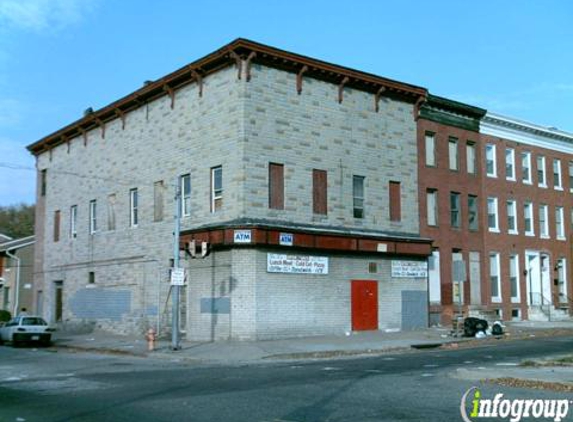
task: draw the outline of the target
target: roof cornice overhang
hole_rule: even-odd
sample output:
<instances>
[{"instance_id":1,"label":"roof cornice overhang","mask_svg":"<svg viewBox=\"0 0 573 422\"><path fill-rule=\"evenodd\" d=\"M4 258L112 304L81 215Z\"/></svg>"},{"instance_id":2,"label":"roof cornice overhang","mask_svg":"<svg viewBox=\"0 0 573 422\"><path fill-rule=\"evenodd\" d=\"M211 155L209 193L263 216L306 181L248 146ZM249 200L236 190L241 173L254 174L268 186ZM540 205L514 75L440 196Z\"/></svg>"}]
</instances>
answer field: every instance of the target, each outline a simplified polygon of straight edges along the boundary
<instances>
[{"instance_id":1,"label":"roof cornice overhang","mask_svg":"<svg viewBox=\"0 0 573 422\"><path fill-rule=\"evenodd\" d=\"M573 154L573 134L555 129L548 128L505 116L491 113L487 113L481 121L480 126L480 133L485 135L513 141L529 145L545 148L566 153Z\"/></svg>"},{"instance_id":2,"label":"roof cornice overhang","mask_svg":"<svg viewBox=\"0 0 573 422\"><path fill-rule=\"evenodd\" d=\"M239 38L202 58L175 71L98 110L91 113L53 133L31 144L27 148L33 155L38 155L73 138L81 135L146 104L194 82L201 82L203 77L237 63L237 59L244 60L299 74L303 70L305 76L377 94L384 91L384 96L393 97L419 105L427 97L427 89L393 80L286 51L248 40Z\"/></svg>"},{"instance_id":3,"label":"roof cornice overhang","mask_svg":"<svg viewBox=\"0 0 573 422\"><path fill-rule=\"evenodd\" d=\"M480 119L488 112L484 109L469 105L442 97L429 94L426 100L422 105L420 109L420 118L474 132L479 132L480 124Z\"/></svg>"}]
</instances>

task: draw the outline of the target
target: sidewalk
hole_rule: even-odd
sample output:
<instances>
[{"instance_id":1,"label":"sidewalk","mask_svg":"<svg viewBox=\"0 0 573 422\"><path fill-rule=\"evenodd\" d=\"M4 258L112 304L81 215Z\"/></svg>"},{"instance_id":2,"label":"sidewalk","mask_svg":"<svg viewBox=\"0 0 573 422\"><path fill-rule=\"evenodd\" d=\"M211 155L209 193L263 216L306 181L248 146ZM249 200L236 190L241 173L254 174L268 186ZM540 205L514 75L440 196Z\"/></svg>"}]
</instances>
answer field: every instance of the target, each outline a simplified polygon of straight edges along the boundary
<instances>
[{"instance_id":1,"label":"sidewalk","mask_svg":"<svg viewBox=\"0 0 573 422\"><path fill-rule=\"evenodd\" d=\"M413 348L438 347L445 343L458 342L467 340L448 336L449 329L430 328L425 330L405 332L387 333L382 331L353 333L349 335L308 337L278 340L198 342L181 341L181 350L172 351L170 340L160 339L156 344L156 351L147 352L147 344L143 337L139 338L124 336L117 336L97 331L89 334L73 335L65 333L57 333L54 337L54 347L72 350L131 355L154 358L177 359L200 363L215 364L241 364L256 363L294 359L314 359L376 354L409 350Z\"/></svg>"},{"instance_id":2,"label":"sidewalk","mask_svg":"<svg viewBox=\"0 0 573 422\"><path fill-rule=\"evenodd\" d=\"M499 340L491 337L479 340L472 338L458 338L450 336L450 330L445 328L429 328L424 330L401 332L386 332L382 331L356 332L345 335L337 335L295 338L278 340L194 342L182 341L180 350L172 351L170 339L161 339L156 344L156 351L147 352L147 344L143 336L139 337L119 336L97 331L89 334L73 335L66 333L57 333L54 337L54 347L71 350L130 355L153 358L182 360L207 364L227 364L231 365L260 363L276 361L339 358L363 355L375 355L392 352L404 352L416 349L438 347L473 347ZM573 322L565 323L513 323L507 326L502 341L547 336L573 335Z\"/></svg>"}]
</instances>

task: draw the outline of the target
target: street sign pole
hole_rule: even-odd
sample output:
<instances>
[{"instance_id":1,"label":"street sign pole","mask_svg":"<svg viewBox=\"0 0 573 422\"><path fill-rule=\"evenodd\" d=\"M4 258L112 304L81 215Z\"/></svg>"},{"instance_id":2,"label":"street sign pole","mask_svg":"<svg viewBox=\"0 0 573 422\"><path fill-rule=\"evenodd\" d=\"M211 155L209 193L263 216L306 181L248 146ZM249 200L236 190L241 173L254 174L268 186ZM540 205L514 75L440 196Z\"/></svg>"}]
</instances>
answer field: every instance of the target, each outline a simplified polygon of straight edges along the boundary
<instances>
[{"instance_id":1,"label":"street sign pole","mask_svg":"<svg viewBox=\"0 0 573 422\"><path fill-rule=\"evenodd\" d=\"M181 191L180 180L178 177L175 184L176 190L174 204L175 202L175 213L174 217L175 221L173 251L173 269L179 269L179 249L180 227L181 203ZM172 299L172 350L179 350L179 301L180 285L172 285L173 292Z\"/></svg>"}]
</instances>

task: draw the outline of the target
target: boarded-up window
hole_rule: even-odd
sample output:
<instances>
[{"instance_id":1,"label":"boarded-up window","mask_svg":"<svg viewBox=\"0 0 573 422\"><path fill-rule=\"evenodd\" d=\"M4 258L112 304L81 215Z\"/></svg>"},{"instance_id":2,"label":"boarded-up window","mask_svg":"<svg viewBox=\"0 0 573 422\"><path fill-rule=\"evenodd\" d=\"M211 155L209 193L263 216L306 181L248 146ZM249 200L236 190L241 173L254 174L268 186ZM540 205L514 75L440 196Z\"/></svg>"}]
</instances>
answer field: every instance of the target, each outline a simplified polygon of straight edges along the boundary
<instances>
[{"instance_id":1,"label":"boarded-up window","mask_svg":"<svg viewBox=\"0 0 573 422\"><path fill-rule=\"evenodd\" d=\"M154 183L154 221L157 222L162 221L164 217L164 181L158 181Z\"/></svg>"},{"instance_id":2,"label":"boarded-up window","mask_svg":"<svg viewBox=\"0 0 573 422\"><path fill-rule=\"evenodd\" d=\"M58 242L60 238L60 210L56 210L54 213L54 242Z\"/></svg>"},{"instance_id":3,"label":"boarded-up window","mask_svg":"<svg viewBox=\"0 0 573 422\"><path fill-rule=\"evenodd\" d=\"M321 170L313 169L313 212L316 214L320 214L327 215L327 171Z\"/></svg>"},{"instance_id":4,"label":"boarded-up window","mask_svg":"<svg viewBox=\"0 0 573 422\"><path fill-rule=\"evenodd\" d=\"M274 209L284 209L284 166L281 164L269 163L269 208Z\"/></svg>"},{"instance_id":5,"label":"boarded-up window","mask_svg":"<svg viewBox=\"0 0 573 422\"><path fill-rule=\"evenodd\" d=\"M401 186L400 182L396 181L389 181L389 197L390 221L401 221Z\"/></svg>"},{"instance_id":6,"label":"boarded-up window","mask_svg":"<svg viewBox=\"0 0 573 422\"><path fill-rule=\"evenodd\" d=\"M47 179L47 171L46 169L42 169L40 175L40 194L41 196L45 196L46 195Z\"/></svg>"}]
</instances>

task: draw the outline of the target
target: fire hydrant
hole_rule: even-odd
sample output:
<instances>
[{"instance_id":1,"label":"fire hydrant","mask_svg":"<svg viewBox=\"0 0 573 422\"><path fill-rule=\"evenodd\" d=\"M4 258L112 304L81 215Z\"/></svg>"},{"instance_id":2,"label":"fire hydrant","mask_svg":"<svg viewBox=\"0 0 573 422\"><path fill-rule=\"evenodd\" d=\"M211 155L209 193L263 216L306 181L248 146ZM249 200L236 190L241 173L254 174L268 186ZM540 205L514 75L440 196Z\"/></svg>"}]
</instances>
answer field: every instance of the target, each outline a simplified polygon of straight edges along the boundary
<instances>
[{"instance_id":1,"label":"fire hydrant","mask_svg":"<svg viewBox=\"0 0 573 422\"><path fill-rule=\"evenodd\" d=\"M145 336L147 341L148 347L148 351L153 351L155 348L156 337L156 333L154 329L153 328L149 328Z\"/></svg>"}]
</instances>

